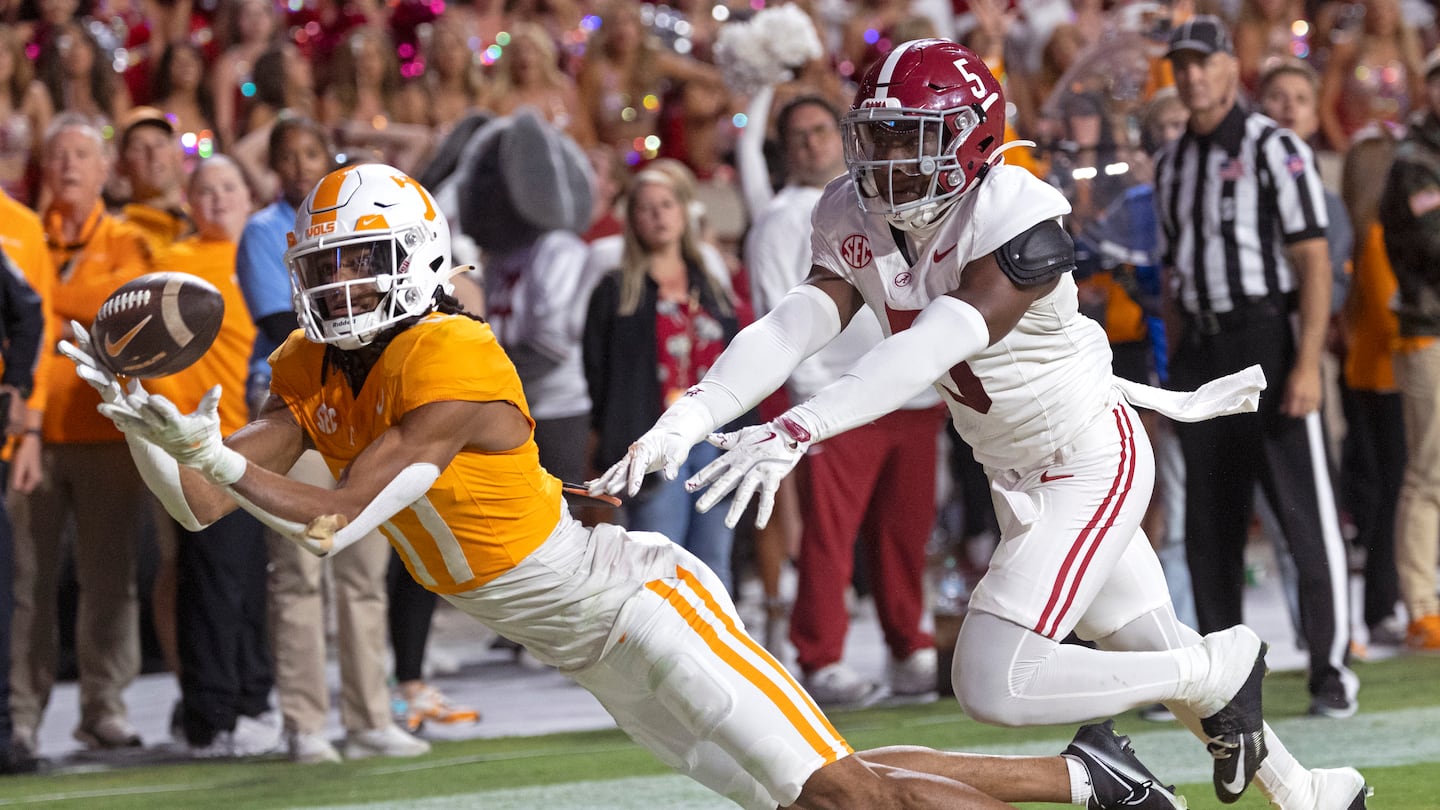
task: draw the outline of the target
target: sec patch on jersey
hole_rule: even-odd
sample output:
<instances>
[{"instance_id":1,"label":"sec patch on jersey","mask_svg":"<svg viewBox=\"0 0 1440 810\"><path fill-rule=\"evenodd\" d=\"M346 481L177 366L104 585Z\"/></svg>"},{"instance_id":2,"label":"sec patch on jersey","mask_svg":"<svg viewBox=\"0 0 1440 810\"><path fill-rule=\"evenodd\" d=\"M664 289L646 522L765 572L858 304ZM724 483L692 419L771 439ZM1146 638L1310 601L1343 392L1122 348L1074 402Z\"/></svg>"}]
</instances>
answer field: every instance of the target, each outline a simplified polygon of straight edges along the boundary
<instances>
[{"instance_id":1,"label":"sec patch on jersey","mask_svg":"<svg viewBox=\"0 0 1440 810\"><path fill-rule=\"evenodd\" d=\"M141 378L156 378L176 373L191 365L209 349L221 329L225 306L222 295L216 287L199 277L179 272L163 272L141 276L121 286L102 304L90 329L92 341L101 362L118 375Z\"/></svg>"}]
</instances>

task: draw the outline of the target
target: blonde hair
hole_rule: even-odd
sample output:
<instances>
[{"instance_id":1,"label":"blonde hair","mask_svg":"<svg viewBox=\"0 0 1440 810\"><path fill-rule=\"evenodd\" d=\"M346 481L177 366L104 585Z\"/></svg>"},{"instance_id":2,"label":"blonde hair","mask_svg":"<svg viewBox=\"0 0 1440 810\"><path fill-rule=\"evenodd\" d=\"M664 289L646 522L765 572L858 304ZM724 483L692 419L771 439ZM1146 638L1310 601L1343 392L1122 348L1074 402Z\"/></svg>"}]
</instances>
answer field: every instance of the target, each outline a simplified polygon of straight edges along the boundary
<instances>
[{"instance_id":1,"label":"blonde hair","mask_svg":"<svg viewBox=\"0 0 1440 810\"><path fill-rule=\"evenodd\" d=\"M566 79L559 66L559 52L554 41L544 29L534 23L523 22L514 24L510 30L511 44L507 51L522 42L534 49L535 58L539 65L542 82L549 87L562 89L567 86ZM515 58L502 52L496 66L504 69L496 71L492 93L497 98L502 98L510 92L514 86L511 75L511 66Z\"/></svg>"},{"instance_id":2,"label":"blonde hair","mask_svg":"<svg viewBox=\"0 0 1440 810\"><path fill-rule=\"evenodd\" d=\"M621 316L634 315L643 297L651 266L650 251L640 240L634 228L633 208L638 189L643 185L654 184L670 190L686 215L680 242L681 255L687 265L698 268L704 283L725 315L734 311L728 294L706 269L700 246L694 174L680 162L672 159L659 159L652 162L632 178L626 196L625 206L626 220L620 264L620 292L618 312Z\"/></svg>"},{"instance_id":3,"label":"blonde hair","mask_svg":"<svg viewBox=\"0 0 1440 810\"><path fill-rule=\"evenodd\" d=\"M369 43L373 43L384 63L379 90L387 113L393 106L393 102L400 89L401 81L399 65L391 38L384 30L363 26L354 29L346 35L340 47L336 48L330 60L326 86L340 104L344 116L348 117L353 113L359 101L358 75L359 51Z\"/></svg>"}]
</instances>

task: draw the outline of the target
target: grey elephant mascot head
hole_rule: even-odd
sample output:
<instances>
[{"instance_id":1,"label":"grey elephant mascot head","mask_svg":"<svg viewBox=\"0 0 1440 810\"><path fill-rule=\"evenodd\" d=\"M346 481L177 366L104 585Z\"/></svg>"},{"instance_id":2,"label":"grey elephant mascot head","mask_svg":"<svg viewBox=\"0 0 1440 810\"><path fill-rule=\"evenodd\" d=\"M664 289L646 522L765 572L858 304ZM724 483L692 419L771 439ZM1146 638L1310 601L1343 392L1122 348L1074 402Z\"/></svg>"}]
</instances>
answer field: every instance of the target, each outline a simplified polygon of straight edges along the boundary
<instances>
[{"instance_id":1,"label":"grey elephant mascot head","mask_svg":"<svg viewBox=\"0 0 1440 810\"><path fill-rule=\"evenodd\" d=\"M589 225L593 206L591 166L584 153L573 140L529 110L523 108L513 115L490 119L467 119L441 147L432 165L439 172L447 169L438 197L454 223L488 255L502 255L530 245L546 232L565 230L581 234ZM455 144L462 141L456 158Z\"/></svg>"}]
</instances>

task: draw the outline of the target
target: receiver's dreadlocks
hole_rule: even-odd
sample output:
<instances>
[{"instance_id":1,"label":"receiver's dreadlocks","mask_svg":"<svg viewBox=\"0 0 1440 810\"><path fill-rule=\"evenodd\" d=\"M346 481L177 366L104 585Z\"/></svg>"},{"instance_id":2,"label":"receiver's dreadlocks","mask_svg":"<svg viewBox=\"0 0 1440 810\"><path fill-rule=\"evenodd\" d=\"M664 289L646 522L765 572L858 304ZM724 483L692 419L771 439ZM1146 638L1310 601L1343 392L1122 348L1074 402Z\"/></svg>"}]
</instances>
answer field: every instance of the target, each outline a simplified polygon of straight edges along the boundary
<instances>
[{"instance_id":1,"label":"receiver's dreadlocks","mask_svg":"<svg viewBox=\"0 0 1440 810\"><path fill-rule=\"evenodd\" d=\"M376 337L371 343L358 349L345 351L332 344L326 346L322 371L322 385L332 369L344 374L353 394L358 395L370 371L389 343L399 334L426 316L422 314L406 318ZM463 316L484 324L485 318L465 310L458 299L442 290L437 290L434 311L442 314Z\"/></svg>"}]
</instances>

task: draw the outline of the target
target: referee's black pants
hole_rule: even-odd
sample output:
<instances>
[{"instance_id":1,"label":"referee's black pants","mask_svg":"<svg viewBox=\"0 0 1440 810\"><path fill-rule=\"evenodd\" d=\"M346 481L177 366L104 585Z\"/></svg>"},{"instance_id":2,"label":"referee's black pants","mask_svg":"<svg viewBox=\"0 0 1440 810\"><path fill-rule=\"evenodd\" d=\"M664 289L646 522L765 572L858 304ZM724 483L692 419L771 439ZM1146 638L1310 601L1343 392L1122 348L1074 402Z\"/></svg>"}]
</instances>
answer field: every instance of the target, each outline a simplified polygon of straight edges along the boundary
<instances>
[{"instance_id":1,"label":"referee's black pants","mask_svg":"<svg viewBox=\"0 0 1440 810\"><path fill-rule=\"evenodd\" d=\"M1171 386L1189 391L1210 380L1257 363L1263 368L1268 385L1255 412L1177 426L1186 468L1186 544L1200 633L1213 632L1241 623L1246 545L1257 481L1274 512L1297 570L1301 626L1310 654L1309 688L1312 694L1341 688L1340 674L1347 661L1349 644L1347 566L1318 412L1301 419L1284 416L1279 410L1295 354L1295 341L1288 315L1276 312L1256 313L1254 317L1227 323L1213 335L1189 322L1170 363Z\"/></svg>"},{"instance_id":2,"label":"referee's black pants","mask_svg":"<svg viewBox=\"0 0 1440 810\"><path fill-rule=\"evenodd\" d=\"M237 510L195 534L177 528L177 635L185 737L192 746L208 745L219 732L232 730L239 715L255 717L269 709L269 695L274 685L273 663L269 648L266 607L268 559L262 524L248 513Z\"/></svg>"}]
</instances>

